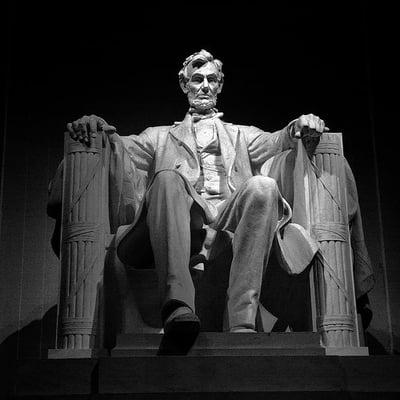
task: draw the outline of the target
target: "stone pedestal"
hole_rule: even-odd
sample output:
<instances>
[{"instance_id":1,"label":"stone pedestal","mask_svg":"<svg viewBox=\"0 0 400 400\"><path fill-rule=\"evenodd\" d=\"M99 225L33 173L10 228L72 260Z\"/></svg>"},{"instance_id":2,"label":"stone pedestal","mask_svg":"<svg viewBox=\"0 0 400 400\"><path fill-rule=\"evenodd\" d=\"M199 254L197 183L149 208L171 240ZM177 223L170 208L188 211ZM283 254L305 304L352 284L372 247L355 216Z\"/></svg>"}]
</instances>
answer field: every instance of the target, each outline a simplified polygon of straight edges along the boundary
<instances>
[{"instance_id":1,"label":"stone pedestal","mask_svg":"<svg viewBox=\"0 0 400 400\"><path fill-rule=\"evenodd\" d=\"M283 356L192 356L184 357L176 356L166 357L139 356L135 357L111 357L94 360L18 360L13 378L7 385L9 398L91 399L95 398L108 399L222 399L292 399L396 399L400 390L400 361L398 356L373 356L367 357Z\"/></svg>"}]
</instances>

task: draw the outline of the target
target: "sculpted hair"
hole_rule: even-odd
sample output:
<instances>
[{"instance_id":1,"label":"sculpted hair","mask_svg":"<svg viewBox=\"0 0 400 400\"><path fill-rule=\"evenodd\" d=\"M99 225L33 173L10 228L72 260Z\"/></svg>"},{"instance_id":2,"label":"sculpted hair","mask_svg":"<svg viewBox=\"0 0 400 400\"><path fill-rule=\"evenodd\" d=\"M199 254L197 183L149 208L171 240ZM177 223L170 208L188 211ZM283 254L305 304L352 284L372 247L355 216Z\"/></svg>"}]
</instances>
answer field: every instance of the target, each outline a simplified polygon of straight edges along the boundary
<instances>
[{"instance_id":1,"label":"sculpted hair","mask_svg":"<svg viewBox=\"0 0 400 400\"><path fill-rule=\"evenodd\" d=\"M178 75L181 87L186 85L194 71L209 62L213 63L217 67L218 73L218 79L221 84L223 83L224 75L222 71L222 62L219 60L214 58L211 53L203 49L198 52L194 53L185 59L183 66Z\"/></svg>"}]
</instances>

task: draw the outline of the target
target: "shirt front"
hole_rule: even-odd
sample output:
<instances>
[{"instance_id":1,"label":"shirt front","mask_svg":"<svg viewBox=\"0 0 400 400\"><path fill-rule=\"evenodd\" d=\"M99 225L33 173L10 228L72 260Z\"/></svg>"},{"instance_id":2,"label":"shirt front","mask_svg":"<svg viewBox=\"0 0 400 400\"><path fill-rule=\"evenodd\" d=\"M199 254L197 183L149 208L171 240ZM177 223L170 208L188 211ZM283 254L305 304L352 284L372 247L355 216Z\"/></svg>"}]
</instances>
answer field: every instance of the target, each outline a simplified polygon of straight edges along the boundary
<instances>
[{"instance_id":1,"label":"shirt front","mask_svg":"<svg viewBox=\"0 0 400 400\"><path fill-rule=\"evenodd\" d=\"M220 149L220 145L216 127L214 121L215 117L199 119L197 122L193 122L193 129L196 141L201 170L200 178L195 187L197 191L206 201L219 209L230 195L230 191L227 182L227 176Z\"/></svg>"}]
</instances>

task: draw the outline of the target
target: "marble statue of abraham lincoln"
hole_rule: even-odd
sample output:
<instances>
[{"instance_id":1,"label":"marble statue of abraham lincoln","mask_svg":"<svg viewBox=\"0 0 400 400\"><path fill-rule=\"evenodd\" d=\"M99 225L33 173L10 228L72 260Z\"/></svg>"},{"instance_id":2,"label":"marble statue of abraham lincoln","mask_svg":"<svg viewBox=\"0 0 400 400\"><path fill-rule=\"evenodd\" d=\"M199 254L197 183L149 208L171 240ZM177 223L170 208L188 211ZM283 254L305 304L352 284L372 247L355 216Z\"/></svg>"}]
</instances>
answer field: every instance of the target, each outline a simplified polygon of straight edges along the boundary
<instances>
[{"instance_id":1,"label":"marble statue of abraham lincoln","mask_svg":"<svg viewBox=\"0 0 400 400\"><path fill-rule=\"evenodd\" d=\"M144 263L151 253L158 276L162 302L161 314L165 333L197 333L200 329L200 322L195 309L195 290L189 267L189 263L193 248L191 241L194 233L207 225L217 232L228 232L232 240L232 260L230 269L226 311L229 332L254 332L261 285L277 226L287 204L283 198L274 179L261 175L260 169L267 160L286 150L293 149L301 137L317 137L328 129L323 120L313 114L303 115L275 133L265 132L253 126L236 125L223 121L221 112L216 109L217 97L223 86L222 63L204 49L186 58L179 75L179 83L189 102L189 109L183 121L169 126L150 127L139 135L119 136L117 130L103 119L94 115L83 117L67 125L71 137L89 145L92 137L101 130L107 134L112 150L112 161L110 167L110 204L114 229L119 226L117 254L124 263L135 266ZM143 226L147 232L143 236Z\"/></svg>"}]
</instances>

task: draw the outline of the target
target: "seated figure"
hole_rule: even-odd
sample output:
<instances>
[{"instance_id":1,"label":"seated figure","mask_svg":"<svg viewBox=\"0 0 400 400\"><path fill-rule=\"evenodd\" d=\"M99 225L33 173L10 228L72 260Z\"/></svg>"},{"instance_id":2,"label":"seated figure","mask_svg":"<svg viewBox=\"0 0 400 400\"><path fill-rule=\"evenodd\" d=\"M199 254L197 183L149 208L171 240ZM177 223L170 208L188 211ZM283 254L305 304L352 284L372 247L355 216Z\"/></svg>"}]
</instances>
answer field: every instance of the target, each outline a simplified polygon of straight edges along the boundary
<instances>
[{"instance_id":1,"label":"seated figure","mask_svg":"<svg viewBox=\"0 0 400 400\"><path fill-rule=\"evenodd\" d=\"M300 139L315 141L327 128L323 120L312 114L302 115L277 132L265 132L253 126L234 125L221 120L223 114L216 109L217 97L223 85L222 63L204 49L186 58L179 75L179 83L189 102L189 109L183 121L170 126L150 127L139 135L119 136L115 128L98 116L85 116L67 125L71 137L89 146L99 130L104 132L111 146L110 206L115 215L124 206L125 220L131 223L120 228L117 237L117 255L124 264L142 265L152 259L157 272L162 302L161 315L165 333L173 335L182 333L195 334L199 331L201 322L196 314L194 285L189 267L191 256L200 250L204 240L209 242L211 260L219 255L223 238L229 237L231 244L231 257L227 290L226 318L229 332L255 332L257 311L263 279L276 234L291 214L290 206L283 196L276 180L261 173L267 162L295 149ZM214 231L213 240L205 238L204 225L209 227Z\"/></svg>"}]
</instances>

